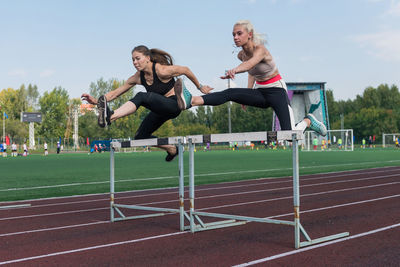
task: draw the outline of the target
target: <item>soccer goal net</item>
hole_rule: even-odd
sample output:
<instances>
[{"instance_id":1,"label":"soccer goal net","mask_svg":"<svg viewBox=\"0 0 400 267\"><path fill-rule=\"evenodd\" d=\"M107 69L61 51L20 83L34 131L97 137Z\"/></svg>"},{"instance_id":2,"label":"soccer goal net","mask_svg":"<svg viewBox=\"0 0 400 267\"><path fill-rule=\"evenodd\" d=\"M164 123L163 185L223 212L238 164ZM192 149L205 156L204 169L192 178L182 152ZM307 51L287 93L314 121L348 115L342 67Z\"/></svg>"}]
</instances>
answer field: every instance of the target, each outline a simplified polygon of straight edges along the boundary
<instances>
[{"instance_id":1,"label":"soccer goal net","mask_svg":"<svg viewBox=\"0 0 400 267\"><path fill-rule=\"evenodd\" d=\"M387 134L383 133L382 136L382 147L399 147L400 145L400 133L393 133Z\"/></svg>"},{"instance_id":2,"label":"soccer goal net","mask_svg":"<svg viewBox=\"0 0 400 267\"><path fill-rule=\"evenodd\" d=\"M353 129L344 129L342 130L329 130L325 137L319 135L312 131L305 132L305 139L303 144L304 148L303 150L308 151L354 151L354 146Z\"/></svg>"}]
</instances>

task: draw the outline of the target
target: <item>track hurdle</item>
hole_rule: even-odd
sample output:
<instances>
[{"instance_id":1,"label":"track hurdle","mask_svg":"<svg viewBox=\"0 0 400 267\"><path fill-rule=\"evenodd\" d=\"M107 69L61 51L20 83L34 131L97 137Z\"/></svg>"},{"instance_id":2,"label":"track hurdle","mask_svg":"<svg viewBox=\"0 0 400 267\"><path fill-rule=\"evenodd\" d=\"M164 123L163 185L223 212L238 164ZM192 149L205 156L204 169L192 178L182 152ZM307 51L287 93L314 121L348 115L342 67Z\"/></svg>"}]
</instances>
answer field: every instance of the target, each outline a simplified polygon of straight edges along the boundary
<instances>
[{"instance_id":1,"label":"track hurdle","mask_svg":"<svg viewBox=\"0 0 400 267\"><path fill-rule=\"evenodd\" d=\"M112 141L110 148L110 216L111 222L133 219L137 219L167 215L168 214L179 214L180 218L180 230L183 231L189 229L189 226L184 226L185 218L190 221L190 217L184 209L184 179L183 156L183 144L186 138L182 137L170 137L166 138L157 138L137 140L125 141L120 142L118 141ZM116 203L115 198L115 149L120 148L125 148L147 146L157 146L159 145L178 145L179 152L178 156L179 164L179 206L177 209L158 207L152 207L140 205L129 205ZM147 211L156 212L143 215L129 216L125 216L123 209L129 209Z\"/></svg>"},{"instance_id":2,"label":"track hurdle","mask_svg":"<svg viewBox=\"0 0 400 267\"><path fill-rule=\"evenodd\" d=\"M304 134L300 131L279 131L277 132L256 132L244 133L222 134L200 135L186 136L189 143L189 189L190 211L190 229L192 233L196 232L237 225L244 224L248 222L254 222L280 224L294 226L295 249L327 241L344 237L350 234L345 232L316 239L311 239L303 227L300 222L300 203L299 180L299 167L298 144L298 140L304 139ZM293 221L278 220L274 219L252 217L226 214L205 212L196 211L194 203L195 199L194 170L194 144L199 143L207 143L243 141L265 141L269 142L274 141L292 141L293 180L293 189L294 217ZM211 223L204 223L200 216L218 218L225 220ZM301 241L301 233L305 237L306 241Z\"/></svg>"}]
</instances>

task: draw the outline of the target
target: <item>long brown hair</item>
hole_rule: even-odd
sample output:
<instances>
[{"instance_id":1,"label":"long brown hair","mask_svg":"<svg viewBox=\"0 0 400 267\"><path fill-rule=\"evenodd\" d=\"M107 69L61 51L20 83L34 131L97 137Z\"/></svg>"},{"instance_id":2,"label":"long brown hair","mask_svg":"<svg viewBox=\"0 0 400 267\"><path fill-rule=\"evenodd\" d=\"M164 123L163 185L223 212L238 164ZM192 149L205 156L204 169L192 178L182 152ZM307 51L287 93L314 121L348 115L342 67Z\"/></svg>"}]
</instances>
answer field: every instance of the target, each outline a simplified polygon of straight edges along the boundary
<instances>
[{"instance_id":1,"label":"long brown hair","mask_svg":"<svg viewBox=\"0 0 400 267\"><path fill-rule=\"evenodd\" d=\"M146 56L149 56L151 61L163 65L173 65L173 60L172 56L168 53L162 50L153 48L154 49L149 49L149 48L143 45L139 45L134 48L131 53L136 52L134 51L141 53Z\"/></svg>"}]
</instances>

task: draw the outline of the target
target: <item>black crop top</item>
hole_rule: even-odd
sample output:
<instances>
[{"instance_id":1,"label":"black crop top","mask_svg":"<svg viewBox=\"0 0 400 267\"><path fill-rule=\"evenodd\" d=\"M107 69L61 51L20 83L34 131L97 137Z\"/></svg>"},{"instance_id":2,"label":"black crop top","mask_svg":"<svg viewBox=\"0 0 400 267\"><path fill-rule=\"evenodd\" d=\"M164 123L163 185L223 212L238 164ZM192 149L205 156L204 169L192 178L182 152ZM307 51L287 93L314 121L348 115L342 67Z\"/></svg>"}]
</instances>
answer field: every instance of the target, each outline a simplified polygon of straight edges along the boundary
<instances>
[{"instance_id":1,"label":"black crop top","mask_svg":"<svg viewBox=\"0 0 400 267\"><path fill-rule=\"evenodd\" d=\"M152 66L153 72L153 81L152 85L148 85L144 76L144 72L142 70L140 73L141 84L144 86L147 92L152 92L164 95L168 92L173 88L175 83L175 79L171 77L171 80L166 83L162 82L158 77L156 73L155 66L156 63L153 63L153 68Z\"/></svg>"}]
</instances>

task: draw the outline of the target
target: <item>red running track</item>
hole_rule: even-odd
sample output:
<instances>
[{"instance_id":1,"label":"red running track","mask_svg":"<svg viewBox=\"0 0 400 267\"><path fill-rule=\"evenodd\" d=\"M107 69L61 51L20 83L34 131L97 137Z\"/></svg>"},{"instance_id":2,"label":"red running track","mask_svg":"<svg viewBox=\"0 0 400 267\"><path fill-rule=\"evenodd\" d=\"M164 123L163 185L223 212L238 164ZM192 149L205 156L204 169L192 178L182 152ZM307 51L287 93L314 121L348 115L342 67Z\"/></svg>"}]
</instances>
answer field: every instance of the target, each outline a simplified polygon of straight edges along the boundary
<instances>
[{"instance_id":1,"label":"red running track","mask_svg":"<svg viewBox=\"0 0 400 267\"><path fill-rule=\"evenodd\" d=\"M244 225L194 233L179 231L179 215L174 215L109 223L109 195L96 195L38 200L10 203L0 203L0 206L30 203L31 207L16 209L0 210L0 265L17 266L230 266L234 265L301 266L398 266L400 258L400 175L400 166L302 176L300 177L301 223L312 238L350 231L349 237L294 250L294 227L261 223L248 223ZM231 214L292 220L293 202L291 177L276 179L261 179L196 187L196 210ZM116 203L151 205L161 207L178 208L177 189L120 192L116 197ZM128 214L138 214L138 211L129 211Z\"/></svg>"}]
</instances>

